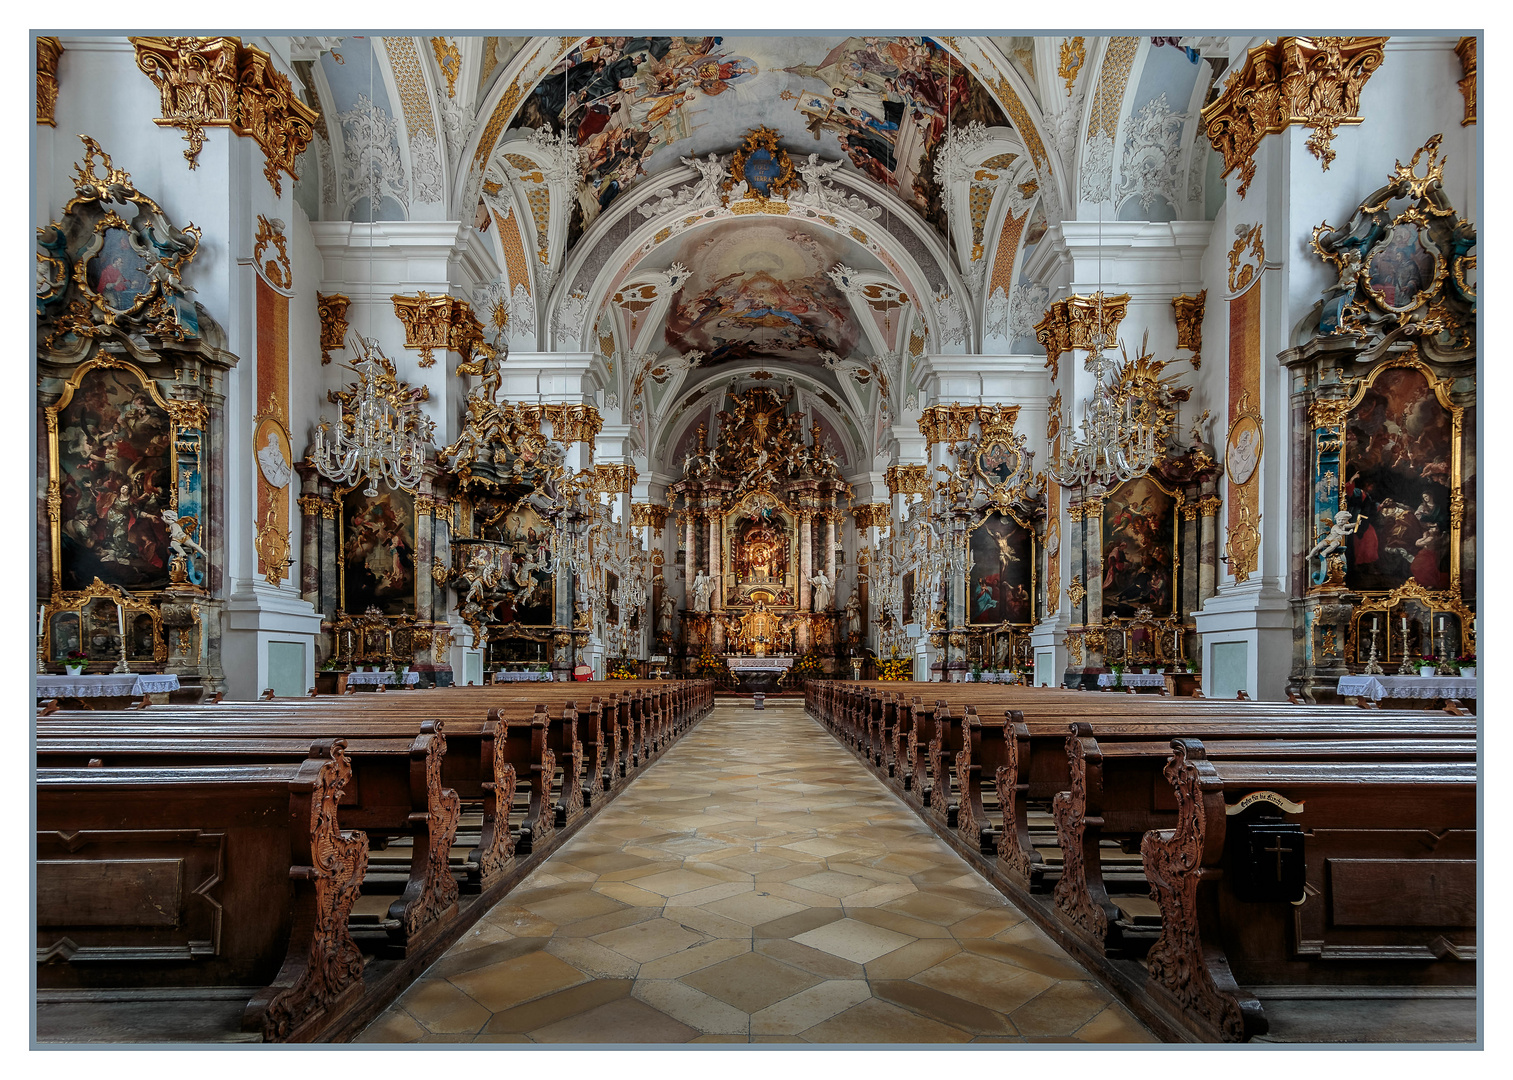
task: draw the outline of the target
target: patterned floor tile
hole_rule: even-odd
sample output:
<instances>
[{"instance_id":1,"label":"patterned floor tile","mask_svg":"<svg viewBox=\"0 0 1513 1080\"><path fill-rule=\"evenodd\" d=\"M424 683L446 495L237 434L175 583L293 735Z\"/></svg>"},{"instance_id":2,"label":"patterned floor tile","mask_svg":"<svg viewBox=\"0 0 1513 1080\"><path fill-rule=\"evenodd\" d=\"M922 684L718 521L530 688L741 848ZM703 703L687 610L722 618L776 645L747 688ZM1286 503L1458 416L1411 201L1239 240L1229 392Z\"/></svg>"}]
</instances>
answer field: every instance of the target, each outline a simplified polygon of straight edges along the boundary
<instances>
[{"instance_id":1,"label":"patterned floor tile","mask_svg":"<svg viewBox=\"0 0 1513 1080\"><path fill-rule=\"evenodd\" d=\"M481 920L354 1041L405 1042L920 1044L1023 1041L1129 1043L1154 1041L1150 1033L1037 927L1009 904L799 707L768 709L721 705Z\"/></svg>"}]
</instances>

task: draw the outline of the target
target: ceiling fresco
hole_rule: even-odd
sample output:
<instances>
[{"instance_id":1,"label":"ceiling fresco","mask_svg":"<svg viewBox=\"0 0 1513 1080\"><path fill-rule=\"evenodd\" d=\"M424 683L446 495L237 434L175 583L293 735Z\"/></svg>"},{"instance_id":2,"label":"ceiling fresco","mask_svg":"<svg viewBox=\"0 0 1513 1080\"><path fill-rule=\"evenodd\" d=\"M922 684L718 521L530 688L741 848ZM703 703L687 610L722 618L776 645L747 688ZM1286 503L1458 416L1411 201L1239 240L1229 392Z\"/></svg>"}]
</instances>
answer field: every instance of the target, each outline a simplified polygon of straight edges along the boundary
<instances>
[{"instance_id":1,"label":"ceiling fresco","mask_svg":"<svg viewBox=\"0 0 1513 1080\"><path fill-rule=\"evenodd\" d=\"M1009 126L1000 109L962 64L927 37L588 37L534 89L515 117L512 128L548 126L558 134L565 126L579 145L583 183L570 225L569 246L596 216L642 176L676 165L679 158L733 149L747 131L762 124L779 131L789 152L845 159L868 177L893 189L944 234L945 218L933 178L933 154L950 127L977 120L991 126Z\"/></svg>"},{"instance_id":2,"label":"ceiling fresco","mask_svg":"<svg viewBox=\"0 0 1513 1080\"><path fill-rule=\"evenodd\" d=\"M870 257L858 246L838 236L812 234L783 221L725 221L686 239L672 259L692 269L668 313L665 343L682 354L697 349L705 354L702 367L734 360L775 359L819 364L821 350L848 357L862 335L849 304L825 273L838 262L865 265Z\"/></svg>"}]
</instances>

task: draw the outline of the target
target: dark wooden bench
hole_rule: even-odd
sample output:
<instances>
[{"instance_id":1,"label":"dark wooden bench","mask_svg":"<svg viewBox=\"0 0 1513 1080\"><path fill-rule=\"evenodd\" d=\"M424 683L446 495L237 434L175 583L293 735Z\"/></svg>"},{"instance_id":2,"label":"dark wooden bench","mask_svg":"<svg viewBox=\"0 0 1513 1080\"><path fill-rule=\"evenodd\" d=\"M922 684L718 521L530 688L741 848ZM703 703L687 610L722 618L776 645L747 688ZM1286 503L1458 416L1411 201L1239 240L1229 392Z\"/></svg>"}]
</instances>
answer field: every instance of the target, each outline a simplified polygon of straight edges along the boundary
<instances>
[{"instance_id":1,"label":"dark wooden bench","mask_svg":"<svg viewBox=\"0 0 1513 1080\"><path fill-rule=\"evenodd\" d=\"M1208 759L1201 740L1176 739L1163 774L1177 807L1174 827L1147 833L1140 846L1144 870L1161 912L1161 933L1146 957L1151 989L1200 1036L1238 1042L1264 1032L1268 1024L1253 991L1262 985L1471 985L1476 979L1476 764L1472 762L1284 762ZM1230 834L1238 825L1233 806L1260 790L1306 806L1306 873L1302 903L1243 895ZM1274 848L1280 878L1290 848L1276 839Z\"/></svg>"},{"instance_id":2,"label":"dark wooden bench","mask_svg":"<svg viewBox=\"0 0 1513 1080\"><path fill-rule=\"evenodd\" d=\"M317 741L300 763L150 769L95 767L38 769L36 777L37 833L37 986L138 988L265 984L245 1008L243 1026L270 1041L310 1041L362 992L362 958L348 931L348 917L367 863L366 837L340 830L338 804L352 774L342 741Z\"/></svg>"}]
</instances>

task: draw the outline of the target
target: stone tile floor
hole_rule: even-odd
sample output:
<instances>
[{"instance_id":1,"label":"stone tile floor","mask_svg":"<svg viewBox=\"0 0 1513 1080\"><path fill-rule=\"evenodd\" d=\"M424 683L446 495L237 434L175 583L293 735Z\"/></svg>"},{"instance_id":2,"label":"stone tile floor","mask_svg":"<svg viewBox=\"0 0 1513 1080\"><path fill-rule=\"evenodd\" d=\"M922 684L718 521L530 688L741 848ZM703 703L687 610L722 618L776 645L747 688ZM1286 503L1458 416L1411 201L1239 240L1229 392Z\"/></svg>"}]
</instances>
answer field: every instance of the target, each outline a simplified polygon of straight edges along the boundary
<instances>
[{"instance_id":1,"label":"stone tile floor","mask_svg":"<svg viewBox=\"0 0 1513 1080\"><path fill-rule=\"evenodd\" d=\"M354 1042L785 1043L1155 1042L1155 1038L1096 981L957 856L794 702L756 711L744 703L722 703L566 845L507 896Z\"/></svg>"}]
</instances>

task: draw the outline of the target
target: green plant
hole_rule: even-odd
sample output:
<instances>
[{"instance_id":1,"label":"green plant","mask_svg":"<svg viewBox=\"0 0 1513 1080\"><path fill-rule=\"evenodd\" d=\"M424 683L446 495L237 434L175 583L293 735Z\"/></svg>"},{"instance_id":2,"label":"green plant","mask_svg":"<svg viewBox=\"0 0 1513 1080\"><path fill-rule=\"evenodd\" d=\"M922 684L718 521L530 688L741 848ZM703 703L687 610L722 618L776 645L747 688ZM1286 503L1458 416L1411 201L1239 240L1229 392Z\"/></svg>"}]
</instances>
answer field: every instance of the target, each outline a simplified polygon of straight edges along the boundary
<instances>
[{"instance_id":1,"label":"green plant","mask_svg":"<svg viewBox=\"0 0 1513 1080\"><path fill-rule=\"evenodd\" d=\"M80 650L76 649L66 653L66 660L72 662L81 663L88 660L88 654Z\"/></svg>"}]
</instances>

